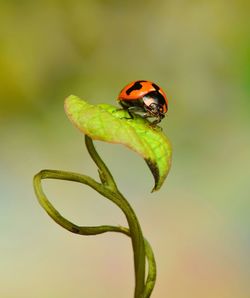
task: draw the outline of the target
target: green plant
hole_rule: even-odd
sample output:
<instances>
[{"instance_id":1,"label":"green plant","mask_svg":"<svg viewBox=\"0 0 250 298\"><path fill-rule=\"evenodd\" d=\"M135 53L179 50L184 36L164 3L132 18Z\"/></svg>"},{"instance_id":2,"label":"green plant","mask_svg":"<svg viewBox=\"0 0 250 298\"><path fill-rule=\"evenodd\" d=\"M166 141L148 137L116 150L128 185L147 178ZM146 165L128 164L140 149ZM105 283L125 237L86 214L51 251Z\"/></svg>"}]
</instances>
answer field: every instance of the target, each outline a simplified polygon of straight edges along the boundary
<instances>
[{"instance_id":1,"label":"green plant","mask_svg":"<svg viewBox=\"0 0 250 298\"><path fill-rule=\"evenodd\" d=\"M41 205L52 219L64 228L73 233L84 235L95 235L107 232L116 232L125 234L131 238L134 255L135 283L134 298L145 298L150 297L156 281L156 265L153 252L151 246L144 237L138 220L134 211L128 202L119 190L109 170L95 149L93 143L93 139L114 143L124 144L141 155L147 163L155 179L155 184L152 191L158 190L163 183L169 171L171 164L172 150L168 140L159 127L152 127L148 121L140 116L136 115L131 119L126 111L105 104L97 105L91 105L75 96L69 96L65 102L65 111L69 118L85 135L85 143L91 157L97 166L100 179L100 183L90 177L82 174L70 172L54 170L43 170L34 176L34 187L36 195ZM48 200L42 188L42 179L56 179L72 181L88 185L115 204L122 210L126 217L128 224L128 228L119 226L112 226L106 225L91 227L79 226L69 221L60 214ZM145 278L146 273L146 260L148 265L147 276Z\"/></svg>"}]
</instances>

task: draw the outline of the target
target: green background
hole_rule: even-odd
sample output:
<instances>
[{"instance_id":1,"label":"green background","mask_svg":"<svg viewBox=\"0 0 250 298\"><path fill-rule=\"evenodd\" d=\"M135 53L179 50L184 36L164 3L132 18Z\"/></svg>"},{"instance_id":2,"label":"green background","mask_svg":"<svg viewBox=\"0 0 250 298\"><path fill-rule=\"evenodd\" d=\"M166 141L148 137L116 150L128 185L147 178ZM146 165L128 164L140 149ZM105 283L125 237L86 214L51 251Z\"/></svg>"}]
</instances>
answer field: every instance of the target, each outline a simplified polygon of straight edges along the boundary
<instances>
[{"instance_id":1,"label":"green background","mask_svg":"<svg viewBox=\"0 0 250 298\"><path fill-rule=\"evenodd\" d=\"M249 1L149 1L86 0L82 1L0 1L0 233L1 264L0 269L0 298L47 298L90 297L125 298L132 297L134 279L131 243L125 236L113 234L87 238L71 234L52 222L39 205L32 189L32 176L43 168L61 169L81 172L97 178L95 167L87 154L81 134L71 125L63 111L64 98L73 93L93 103L115 104L118 93L130 80L145 79L157 82L166 92L169 99L169 114L160 125L173 143L174 152L172 169L162 189L151 195L153 179L144 161L133 152L118 145L97 143L98 150L111 169L120 189L128 198L138 215L145 235L154 248L158 266L158 280L152 297L159 298L250 298L250 260L249 256L250 246L250 181L250 34ZM67 182L47 181L45 188L51 200L64 216L81 225L114 224L126 224L124 217L116 207L86 187Z\"/></svg>"}]
</instances>

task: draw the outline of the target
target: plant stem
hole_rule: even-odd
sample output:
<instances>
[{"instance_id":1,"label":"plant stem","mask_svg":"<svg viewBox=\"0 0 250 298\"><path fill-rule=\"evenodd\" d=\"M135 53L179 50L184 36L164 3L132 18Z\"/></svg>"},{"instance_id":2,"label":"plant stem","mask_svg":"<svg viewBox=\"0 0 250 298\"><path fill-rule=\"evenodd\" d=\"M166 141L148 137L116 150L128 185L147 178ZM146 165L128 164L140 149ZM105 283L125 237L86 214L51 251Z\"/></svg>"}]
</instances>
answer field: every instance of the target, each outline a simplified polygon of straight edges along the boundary
<instances>
[{"instance_id":1,"label":"plant stem","mask_svg":"<svg viewBox=\"0 0 250 298\"><path fill-rule=\"evenodd\" d=\"M52 170L44 170L35 175L34 180L34 186L35 192L41 205L53 220L63 227L71 232L83 235L94 235L107 232L119 232L127 235L131 238L134 254L135 278L135 285L134 298L148 298L150 296L155 284L156 274L156 266L152 250L148 242L144 238L137 218L132 208L128 202L119 191L113 178L109 170L96 151L93 144L92 140L86 136L85 141L88 151L98 168L100 177L102 184L89 177L81 174L71 172ZM78 226L64 218L54 207L49 201L43 191L41 184L41 179L56 179L72 181L86 184L117 205L124 213L128 222L129 229L122 227L116 227L107 225L92 227L84 227ZM148 276L145 286L145 253L148 261Z\"/></svg>"},{"instance_id":2,"label":"plant stem","mask_svg":"<svg viewBox=\"0 0 250 298\"><path fill-rule=\"evenodd\" d=\"M99 155L94 147L92 139L86 135L85 136L85 142L88 152L95 163L97 165L99 174L101 181L106 187L115 192L118 192L118 189L115 182L113 177L108 168Z\"/></svg>"},{"instance_id":3,"label":"plant stem","mask_svg":"<svg viewBox=\"0 0 250 298\"><path fill-rule=\"evenodd\" d=\"M95 149L92 139L85 134L85 143L89 153L92 158L96 164L99 170L101 180L108 188L112 190L116 200L116 203L112 200L117 206L121 208L125 215L127 219L130 231L132 243L134 254L135 278L135 298L139 297L143 291L145 284L145 249L144 240L140 225L138 220L134 211L128 202L125 198L119 191L113 178L110 172L105 164Z\"/></svg>"}]
</instances>

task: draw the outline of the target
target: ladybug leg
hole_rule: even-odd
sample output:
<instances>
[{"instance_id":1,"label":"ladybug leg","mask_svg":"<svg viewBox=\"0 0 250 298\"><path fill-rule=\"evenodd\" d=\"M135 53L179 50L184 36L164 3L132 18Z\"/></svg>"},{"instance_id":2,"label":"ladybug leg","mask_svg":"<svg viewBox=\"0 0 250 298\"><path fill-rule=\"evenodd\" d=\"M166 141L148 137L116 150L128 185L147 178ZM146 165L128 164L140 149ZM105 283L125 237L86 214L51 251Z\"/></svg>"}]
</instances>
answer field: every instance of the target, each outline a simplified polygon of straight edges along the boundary
<instances>
[{"instance_id":1,"label":"ladybug leg","mask_svg":"<svg viewBox=\"0 0 250 298\"><path fill-rule=\"evenodd\" d=\"M138 106L130 106L132 107L128 107L127 110L132 119L134 118L133 116L133 112L135 115L136 113L140 113L144 110L140 107Z\"/></svg>"},{"instance_id":2,"label":"ladybug leg","mask_svg":"<svg viewBox=\"0 0 250 298\"><path fill-rule=\"evenodd\" d=\"M128 113L130 117L123 117L126 119L131 119L132 118L133 120L133 116L131 112L129 111L130 107L125 103L121 101L118 103L120 104L122 108L118 109L121 110L126 110Z\"/></svg>"},{"instance_id":3,"label":"ladybug leg","mask_svg":"<svg viewBox=\"0 0 250 298\"><path fill-rule=\"evenodd\" d=\"M157 119L151 123L152 126L156 126L157 124L161 122L161 121L165 116L161 114L159 115L158 115Z\"/></svg>"},{"instance_id":4,"label":"ladybug leg","mask_svg":"<svg viewBox=\"0 0 250 298\"><path fill-rule=\"evenodd\" d=\"M133 112L133 107L129 107L128 109L127 107L127 111L131 119L135 118L134 117L132 111L131 113L131 109Z\"/></svg>"},{"instance_id":5,"label":"ladybug leg","mask_svg":"<svg viewBox=\"0 0 250 298\"><path fill-rule=\"evenodd\" d=\"M138 113L136 112L141 112L142 110L142 108L138 106L133 106L129 104L129 102L120 101L119 104L121 105L123 109L127 111L130 117L131 118L126 118L129 119L133 119L134 117L134 115L132 115Z\"/></svg>"},{"instance_id":6,"label":"ladybug leg","mask_svg":"<svg viewBox=\"0 0 250 298\"><path fill-rule=\"evenodd\" d=\"M141 116L144 118L148 118L153 117L150 113L145 113Z\"/></svg>"},{"instance_id":7,"label":"ladybug leg","mask_svg":"<svg viewBox=\"0 0 250 298\"><path fill-rule=\"evenodd\" d=\"M118 110L126 110L128 113L130 117L123 117L126 119L133 119L134 117L133 113L134 113L138 110L134 108L136 107L124 107Z\"/></svg>"}]
</instances>

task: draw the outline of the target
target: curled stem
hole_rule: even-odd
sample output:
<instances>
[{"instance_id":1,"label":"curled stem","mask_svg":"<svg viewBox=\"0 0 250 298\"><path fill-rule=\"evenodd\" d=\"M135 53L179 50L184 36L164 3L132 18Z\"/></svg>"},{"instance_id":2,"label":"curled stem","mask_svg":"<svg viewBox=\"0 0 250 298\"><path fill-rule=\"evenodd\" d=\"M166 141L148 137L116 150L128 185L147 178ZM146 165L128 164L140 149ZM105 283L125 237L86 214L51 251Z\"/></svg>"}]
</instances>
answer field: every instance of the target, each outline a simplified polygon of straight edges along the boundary
<instances>
[{"instance_id":1,"label":"curled stem","mask_svg":"<svg viewBox=\"0 0 250 298\"><path fill-rule=\"evenodd\" d=\"M114 201L111 199L124 213L127 219L130 231L134 254L135 278L136 283L135 290L135 297L139 296L142 291L144 287L145 281L145 249L144 240L139 222L134 211L128 202L124 197L119 191L113 178L110 172L105 164L95 149L92 139L85 134L85 143L89 153L92 158L96 164L99 170L100 178L103 184L109 189L110 189L115 196L118 200Z\"/></svg>"},{"instance_id":2,"label":"curled stem","mask_svg":"<svg viewBox=\"0 0 250 298\"><path fill-rule=\"evenodd\" d=\"M132 208L128 202L119 191L113 178L109 170L96 151L92 141L88 136L85 136L85 142L90 155L98 167L101 183L100 183L85 175L71 172L52 170L43 170L34 176L34 189L39 202L51 218L60 225L71 232L82 235L95 235L107 232L116 232L125 234L131 238L134 254L135 278L135 285L134 298L149 298L154 287L156 278L156 266L153 252L147 240L143 238L142 232L136 216ZM54 207L47 198L43 191L41 183L42 179L56 179L72 181L85 184L89 186L114 203L122 210L125 215L128 222L129 229L124 227L106 225L91 227L83 226L79 226L71 222L62 216ZM148 275L145 284L145 263L146 257L148 264Z\"/></svg>"}]
</instances>

